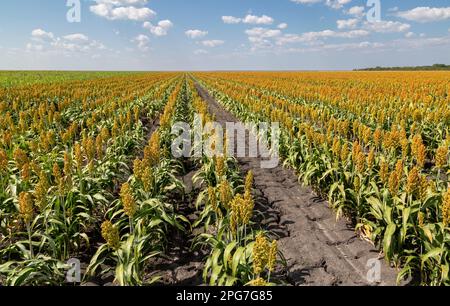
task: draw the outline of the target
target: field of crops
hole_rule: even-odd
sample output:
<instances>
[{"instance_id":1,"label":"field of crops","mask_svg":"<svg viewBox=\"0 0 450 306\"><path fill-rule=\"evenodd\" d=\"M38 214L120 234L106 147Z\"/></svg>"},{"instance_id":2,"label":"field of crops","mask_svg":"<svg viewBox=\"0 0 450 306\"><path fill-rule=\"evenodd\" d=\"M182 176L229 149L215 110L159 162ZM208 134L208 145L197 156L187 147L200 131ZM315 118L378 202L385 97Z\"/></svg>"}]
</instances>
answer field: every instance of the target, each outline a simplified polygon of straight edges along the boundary
<instances>
[{"instance_id":1,"label":"field of crops","mask_svg":"<svg viewBox=\"0 0 450 306\"><path fill-rule=\"evenodd\" d=\"M382 250L386 258L400 268L399 279L407 275L414 275L424 284L450 284L449 276L450 258L450 204L449 173L450 119L450 74L443 72L364 73L330 72L326 73L201 73L196 75L222 104L244 122L272 120L282 122L283 136L280 153L287 164L297 170L301 182L314 187L318 193L327 198L337 215L349 218L361 235L376 243Z\"/></svg>"},{"instance_id":2,"label":"field of crops","mask_svg":"<svg viewBox=\"0 0 450 306\"><path fill-rule=\"evenodd\" d=\"M416 284L449 285L450 255L450 155L450 73L444 72L322 72L86 73L59 72L42 78L42 72L1 72L0 77L0 285L61 285L68 284L125 285L186 284L185 279L164 272L195 271L187 284L228 285L256 285L286 284L285 270L286 262L277 242L278 237L266 224L252 171L244 171L233 154L176 158L172 155L174 138L171 127L178 122L194 123L199 117L203 124L217 120L207 101L199 95L198 88L203 87L228 112L244 123L281 122L280 155L285 166L294 169L301 184L312 187L317 194L326 199L338 218L348 220L360 238L373 242L388 262L397 269L399 281L412 276ZM202 138L205 142L209 135L206 131Z\"/></svg>"}]
</instances>

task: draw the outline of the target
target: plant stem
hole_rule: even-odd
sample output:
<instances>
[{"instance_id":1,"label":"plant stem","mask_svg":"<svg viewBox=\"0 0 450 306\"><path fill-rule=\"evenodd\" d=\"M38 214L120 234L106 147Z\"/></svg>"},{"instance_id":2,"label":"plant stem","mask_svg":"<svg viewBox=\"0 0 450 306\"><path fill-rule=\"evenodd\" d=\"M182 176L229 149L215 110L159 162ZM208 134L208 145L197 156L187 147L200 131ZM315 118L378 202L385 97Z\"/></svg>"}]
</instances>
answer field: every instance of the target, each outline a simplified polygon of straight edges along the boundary
<instances>
[{"instance_id":1,"label":"plant stem","mask_svg":"<svg viewBox=\"0 0 450 306\"><path fill-rule=\"evenodd\" d=\"M26 226L27 228L29 244L30 252L31 259L34 259L34 253L33 249L32 242L31 230L29 222L27 222Z\"/></svg>"}]
</instances>

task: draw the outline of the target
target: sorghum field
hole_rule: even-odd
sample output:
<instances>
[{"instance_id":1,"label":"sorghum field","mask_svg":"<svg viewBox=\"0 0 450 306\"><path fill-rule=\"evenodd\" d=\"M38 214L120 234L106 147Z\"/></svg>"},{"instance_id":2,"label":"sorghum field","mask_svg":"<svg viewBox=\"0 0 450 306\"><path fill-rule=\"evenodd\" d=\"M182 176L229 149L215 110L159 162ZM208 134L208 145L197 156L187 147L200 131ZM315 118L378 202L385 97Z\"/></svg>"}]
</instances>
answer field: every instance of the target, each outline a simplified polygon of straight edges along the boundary
<instances>
[{"instance_id":1,"label":"sorghum field","mask_svg":"<svg viewBox=\"0 0 450 306\"><path fill-rule=\"evenodd\" d=\"M0 285L150 285L154 284L213 285L252 285L353 284L353 277L342 275L360 272L323 258L316 264L313 257L332 251L340 245L328 240L319 235L325 226L340 222L350 228L350 237L366 255L374 247L386 268L394 273L398 284L406 281L418 285L449 285L450 255L450 155L450 74L446 72L227 72L173 73L1 72L0 77ZM173 140L172 125L177 122L193 123L199 113L203 123L232 120L245 123L279 122L281 127L280 154L282 162L276 173L263 172L231 154L212 156L174 158L171 152ZM301 213L310 206L333 214L325 221ZM285 196L276 185L292 180L290 201L277 205ZM309 278L297 277L290 265L294 258L299 270L312 266ZM67 277L75 261L80 263L79 279ZM357 248L352 244L342 254ZM295 249L296 241L304 246Z\"/></svg>"}]
</instances>

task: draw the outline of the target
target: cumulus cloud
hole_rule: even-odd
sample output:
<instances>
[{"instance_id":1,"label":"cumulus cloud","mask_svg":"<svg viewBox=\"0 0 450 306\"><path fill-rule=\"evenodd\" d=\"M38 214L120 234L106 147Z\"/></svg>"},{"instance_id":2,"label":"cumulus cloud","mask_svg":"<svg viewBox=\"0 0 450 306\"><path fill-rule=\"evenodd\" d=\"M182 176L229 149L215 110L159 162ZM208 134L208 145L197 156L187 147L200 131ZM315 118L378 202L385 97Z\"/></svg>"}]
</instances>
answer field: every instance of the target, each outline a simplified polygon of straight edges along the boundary
<instances>
[{"instance_id":1,"label":"cumulus cloud","mask_svg":"<svg viewBox=\"0 0 450 306\"><path fill-rule=\"evenodd\" d=\"M157 15L154 11L147 7L140 7L143 5L147 4L148 0L95 0L96 4L90 6L90 11L95 14L101 17L105 18L109 20L123 20L142 21L147 20Z\"/></svg>"},{"instance_id":2,"label":"cumulus cloud","mask_svg":"<svg viewBox=\"0 0 450 306\"><path fill-rule=\"evenodd\" d=\"M292 0L290 1L299 4L308 4L323 3L328 6L334 9L339 9L343 8L346 4L350 3L352 0Z\"/></svg>"},{"instance_id":3,"label":"cumulus cloud","mask_svg":"<svg viewBox=\"0 0 450 306\"><path fill-rule=\"evenodd\" d=\"M237 24L241 22L242 20L241 18L237 18L232 16L222 16L222 21L226 24Z\"/></svg>"},{"instance_id":4,"label":"cumulus cloud","mask_svg":"<svg viewBox=\"0 0 450 306\"><path fill-rule=\"evenodd\" d=\"M107 48L101 43L95 40L91 40L87 35L80 33L69 34L61 37L57 37L51 32L46 31L41 29L34 29L31 33L31 39L34 43L27 43L26 48L29 51L52 51L75 52L86 52L96 50L103 50Z\"/></svg>"},{"instance_id":5,"label":"cumulus cloud","mask_svg":"<svg viewBox=\"0 0 450 306\"><path fill-rule=\"evenodd\" d=\"M365 22L364 24L364 28L371 31L379 33L399 33L408 31L412 27L408 24L395 21L378 21L376 22Z\"/></svg>"},{"instance_id":6,"label":"cumulus cloud","mask_svg":"<svg viewBox=\"0 0 450 306\"><path fill-rule=\"evenodd\" d=\"M360 18L364 16L365 12L365 8L362 6L354 6L345 11L346 14Z\"/></svg>"},{"instance_id":7,"label":"cumulus cloud","mask_svg":"<svg viewBox=\"0 0 450 306\"><path fill-rule=\"evenodd\" d=\"M50 40L54 39L54 34L51 32L47 32L41 29L36 29L32 31L31 35L33 40L40 40L38 41L45 40Z\"/></svg>"},{"instance_id":8,"label":"cumulus cloud","mask_svg":"<svg viewBox=\"0 0 450 306\"><path fill-rule=\"evenodd\" d=\"M398 12L397 16L407 20L414 21L422 23L440 21L446 20L450 19L450 7L435 8L429 7L417 7L411 10Z\"/></svg>"},{"instance_id":9,"label":"cumulus cloud","mask_svg":"<svg viewBox=\"0 0 450 306\"><path fill-rule=\"evenodd\" d=\"M197 29L195 30L189 30L185 32L185 35L190 38L193 39L197 39L205 37L208 33L208 31L197 30Z\"/></svg>"},{"instance_id":10,"label":"cumulus cloud","mask_svg":"<svg viewBox=\"0 0 450 306\"><path fill-rule=\"evenodd\" d=\"M359 19L353 18L354 19L341 20L337 20L337 25L338 29L352 29L356 28L359 23Z\"/></svg>"},{"instance_id":11,"label":"cumulus cloud","mask_svg":"<svg viewBox=\"0 0 450 306\"><path fill-rule=\"evenodd\" d=\"M356 30L340 32L335 31L331 30L323 30L325 31L312 32L308 32L301 34L286 34L282 36L277 39L277 44L282 45L292 43L317 43L317 41L330 38L336 38L351 39L364 37L369 35L371 32L364 30Z\"/></svg>"},{"instance_id":12,"label":"cumulus cloud","mask_svg":"<svg viewBox=\"0 0 450 306\"><path fill-rule=\"evenodd\" d=\"M278 28L282 30L287 29L288 28L288 24L286 23L282 23L278 25Z\"/></svg>"},{"instance_id":13,"label":"cumulus cloud","mask_svg":"<svg viewBox=\"0 0 450 306\"><path fill-rule=\"evenodd\" d=\"M222 16L222 21L227 24L237 24L242 23L246 24L259 25L270 25L274 23L274 19L271 17L266 15L258 16L249 14L242 18L240 18L232 16Z\"/></svg>"},{"instance_id":14,"label":"cumulus cloud","mask_svg":"<svg viewBox=\"0 0 450 306\"><path fill-rule=\"evenodd\" d=\"M147 36L143 34L141 34L132 39L132 42L136 43L139 50L144 52L149 50L150 38Z\"/></svg>"},{"instance_id":15,"label":"cumulus cloud","mask_svg":"<svg viewBox=\"0 0 450 306\"><path fill-rule=\"evenodd\" d=\"M163 36L167 35L169 30L173 27L173 23L169 20L162 20L157 23L157 25L154 25L150 22L144 22L143 27L144 28L149 30L153 35L158 36Z\"/></svg>"},{"instance_id":16,"label":"cumulus cloud","mask_svg":"<svg viewBox=\"0 0 450 306\"><path fill-rule=\"evenodd\" d=\"M271 25L274 21L274 19L273 18L266 15L260 16L251 15L247 15L243 20L242 22L246 24L263 25Z\"/></svg>"},{"instance_id":17,"label":"cumulus cloud","mask_svg":"<svg viewBox=\"0 0 450 306\"><path fill-rule=\"evenodd\" d=\"M78 33L76 34L72 34L64 36L63 38L69 41L78 42L88 41L89 40L88 36L87 36L83 34Z\"/></svg>"}]
</instances>

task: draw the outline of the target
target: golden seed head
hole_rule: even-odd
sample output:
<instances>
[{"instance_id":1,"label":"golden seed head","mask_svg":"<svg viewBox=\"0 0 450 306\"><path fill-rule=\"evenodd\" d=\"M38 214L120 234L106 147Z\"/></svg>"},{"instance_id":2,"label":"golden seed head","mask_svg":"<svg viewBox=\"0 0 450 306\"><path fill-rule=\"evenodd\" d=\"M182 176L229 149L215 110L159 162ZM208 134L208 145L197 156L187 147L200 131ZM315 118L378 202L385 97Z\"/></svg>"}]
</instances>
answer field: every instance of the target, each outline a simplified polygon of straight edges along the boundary
<instances>
[{"instance_id":1,"label":"golden seed head","mask_svg":"<svg viewBox=\"0 0 450 306\"><path fill-rule=\"evenodd\" d=\"M365 169L365 165L366 159L365 155L361 150L358 154L357 152L356 165L356 169L359 173L363 173Z\"/></svg>"},{"instance_id":2,"label":"golden seed head","mask_svg":"<svg viewBox=\"0 0 450 306\"><path fill-rule=\"evenodd\" d=\"M17 168L21 169L23 166L25 164L29 162L27 154L22 150L22 149L18 148L14 150L13 157L14 155L14 160L17 166Z\"/></svg>"},{"instance_id":3,"label":"golden seed head","mask_svg":"<svg viewBox=\"0 0 450 306\"><path fill-rule=\"evenodd\" d=\"M24 221L26 223L32 222L31 221L33 217L33 204L31 194L27 192L23 192L19 194L19 208L20 216Z\"/></svg>"},{"instance_id":4,"label":"golden seed head","mask_svg":"<svg viewBox=\"0 0 450 306\"><path fill-rule=\"evenodd\" d=\"M335 137L333 141L332 151L335 156L339 156L341 153L341 143L337 137Z\"/></svg>"},{"instance_id":5,"label":"golden seed head","mask_svg":"<svg viewBox=\"0 0 450 306\"><path fill-rule=\"evenodd\" d=\"M428 192L428 187L429 189L430 185L426 176L424 175L423 174L420 178L420 182L418 192L419 190L419 198L423 201L425 200Z\"/></svg>"},{"instance_id":6,"label":"golden seed head","mask_svg":"<svg viewBox=\"0 0 450 306\"><path fill-rule=\"evenodd\" d=\"M66 151L64 154L64 175L66 176L70 176L72 173L72 159L70 154Z\"/></svg>"},{"instance_id":7,"label":"golden seed head","mask_svg":"<svg viewBox=\"0 0 450 306\"><path fill-rule=\"evenodd\" d=\"M379 173L381 181L385 184L388 182L389 169L389 165L384 159L381 163L380 167L380 171Z\"/></svg>"},{"instance_id":8,"label":"golden seed head","mask_svg":"<svg viewBox=\"0 0 450 306\"><path fill-rule=\"evenodd\" d=\"M257 278L248 283L249 286L256 287L264 287L268 286L268 285L267 281L260 277Z\"/></svg>"},{"instance_id":9,"label":"golden seed head","mask_svg":"<svg viewBox=\"0 0 450 306\"><path fill-rule=\"evenodd\" d=\"M442 204L442 211L443 223L446 228L450 223L450 186L447 191L444 195L444 196Z\"/></svg>"},{"instance_id":10,"label":"golden seed head","mask_svg":"<svg viewBox=\"0 0 450 306\"><path fill-rule=\"evenodd\" d=\"M382 132L380 128L377 128L374 133L373 136L374 143L376 147L379 147L381 143L382 139Z\"/></svg>"},{"instance_id":11,"label":"golden seed head","mask_svg":"<svg viewBox=\"0 0 450 306\"><path fill-rule=\"evenodd\" d=\"M76 143L74 147L74 153L75 159L78 169L80 169L83 163L83 157L82 148L80 144L78 143Z\"/></svg>"},{"instance_id":12,"label":"golden seed head","mask_svg":"<svg viewBox=\"0 0 450 306\"><path fill-rule=\"evenodd\" d=\"M3 173L7 171L8 167L8 158L6 153L5 150L1 149L0 150L0 173Z\"/></svg>"},{"instance_id":13,"label":"golden seed head","mask_svg":"<svg viewBox=\"0 0 450 306\"><path fill-rule=\"evenodd\" d=\"M94 138L89 137L86 142L85 147L85 149L88 160L92 162L95 158L96 149L95 147L95 143L93 139Z\"/></svg>"},{"instance_id":14,"label":"golden seed head","mask_svg":"<svg viewBox=\"0 0 450 306\"><path fill-rule=\"evenodd\" d=\"M37 183L35 187L34 196L36 201L36 205L40 210L42 212L47 204L47 195L49 186L48 185L48 181L46 175L44 171L41 171L40 175L40 179L38 183Z\"/></svg>"},{"instance_id":15,"label":"golden seed head","mask_svg":"<svg viewBox=\"0 0 450 306\"><path fill-rule=\"evenodd\" d=\"M120 245L120 237L118 229L109 221L104 221L101 227L102 236L107 243L112 249L117 250L119 249Z\"/></svg>"},{"instance_id":16,"label":"golden seed head","mask_svg":"<svg viewBox=\"0 0 450 306\"><path fill-rule=\"evenodd\" d=\"M129 183L124 183L121 188L120 196L124 209L126 215L130 217L134 216L137 210L137 206L133 195L132 189Z\"/></svg>"},{"instance_id":17,"label":"golden seed head","mask_svg":"<svg viewBox=\"0 0 450 306\"><path fill-rule=\"evenodd\" d=\"M141 178L143 186L145 192L150 192L153 185L153 180L154 182L153 176L153 172L151 167L148 166L143 169Z\"/></svg>"},{"instance_id":18,"label":"golden seed head","mask_svg":"<svg viewBox=\"0 0 450 306\"><path fill-rule=\"evenodd\" d=\"M409 142L407 138L403 138L401 141L402 155L403 159L407 158L409 153Z\"/></svg>"},{"instance_id":19,"label":"golden seed head","mask_svg":"<svg viewBox=\"0 0 450 306\"><path fill-rule=\"evenodd\" d=\"M269 248L267 239L263 233L259 233L256 237L255 242L253 248L252 256L253 260L253 271L255 275L259 275L263 272L267 265L268 261Z\"/></svg>"},{"instance_id":20,"label":"golden seed head","mask_svg":"<svg viewBox=\"0 0 450 306\"><path fill-rule=\"evenodd\" d=\"M216 172L219 177L223 177L224 176L226 172L225 167L225 158L220 156L216 157L216 163L215 167Z\"/></svg>"},{"instance_id":21,"label":"golden seed head","mask_svg":"<svg viewBox=\"0 0 450 306\"><path fill-rule=\"evenodd\" d=\"M438 169L442 169L447 165L448 161L448 147L446 146L442 146L438 148L436 152L435 163L436 161L436 166Z\"/></svg>"},{"instance_id":22,"label":"golden seed head","mask_svg":"<svg viewBox=\"0 0 450 306\"><path fill-rule=\"evenodd\" d=\"M399 181L401 181L401 180L403 176L404 169L403 168L403 162L402 160L398 160L395 167L395 171Z\"/></svg>"},{"instance_id":23,"label":"golden seed head","mask_svg":"<svg viewBox=\"0 0 450 306\"><path fill-rule=\"evenodd\" d=\"M368 154L367 161L368 169L370 170L372 169L375 162L375 150L372 148L370 151L369 156Z\"/></svg>"},{"instance_id":24,"label":"golden seed head","mask_svg":"<svg viewBox=\"0 0 450 306\"><path fill-rule=\"evenodd\" d=\"M224 208L229 209L229 204L232 199L233 195L232 194L232 190L230 185L228 181L226 180L225 180L220 183L219 188L220 197L220 201Z\"/></svg>"},{"instance_id":25,"label":"golden seed head","mask_svg":"<svg viewBox=\"0 0 450 306\"><path fill-rule=\"evenodd\" d=\"M144 160L145 158L147 164L152 167L158 164L160 160L161 156L160 149L160 136L158 132L159 131L155 131L152 135L149 141L149 142L148 146L144 149Z\"/></svg>"},{"instance_id":26,"label":"golden seed head","mask_svg":"<svg viewBox=\"0 0 450 306\"><path fill-rule=\"evenodd\" d=\"M237 227L242 224L241 223L241 207L244 200L240 194L237 194L230 203L230 225L232 233L235 235L237 231Z\"/></svg>"},{"instance_id":27,"label":"golden seed head","mask_svg":"<svg viewBox=\"0 0 450 306\"><path fill-rule=\"evenodd\" d=\"M342 147L341 152L341 156L340 154L341 160L343 162L347 161L349 153L348 143L345 143Z\"/></svg>"},{"instance_id":28,"label":"golden seed head","mask_svg":"<svg viewBox=\"0 0 450 306\"><path fill-rule=\"evenodd\" d=\"M255 206L253 198L250 192L245 192L244 196L244 200L241 207L241 216L242 224L245 225L249 224L250 221L253 215L254 206Z\"/></svg>"},{"instance_id":29,"label":"golden seed head","mask_svg":"<svg viewBox=\"0 0 450 306\"><path fill-rule=\"evenodd\" d=\"M273 240L270 246L268 254L268 261L267 266L269 271L272 273L276 265L276 261L278 252L278 244L276 240Z\"/></svg>"},{"instance_id":30,"label":"golden seed head","mask_svg":"<svg viewBox=\"0 0 450 306\"><path fill-rule=\"evenodd\" d=\"M142 180L143 167L142 163L143 164L141 160L137 158L137 159L134 160L133 165L133 171L134 175L137 180Z\"/></svg>"},{"instance_id":31,"label":"golden seed head","mask_svg":"<svg viewBox=\"0 0 450 306\"><path fill-rule=\"evenodd\" d=\"M28 182L30 180L31 174L30 167L29 163L25 163L22 168L21 171L21 177L24 182Z\"/></svg>"},{"instance_id":32,"label":"golden seed head","mask_svg":"<svg viewBox=\"0 0 450 306\"><path fill-rule=\"evenodd\" d=\"M420 182L420 172L418 168L416 167L414 167L409 173L408 175L406 189L407 193L411 195L415 194L418 189Z\"/></svg>"},{"instance_id":33,"label":"golden seed head","mask_svg":"<svg viewBox=\"0 0 450 306\"><path fill-rule=\"evenodd\" d=\"M424 168L426 157L426 148L423 144L418 147L417 155L416 160L417 158L417 166L422 169Z\"/></svg>"},{"instance_id":34,"label":"golden seed head","mask_svg":"<svg viewBox=\"0 0 450 306\"><path fill-rule=\"evenodd\" d=\"M400 181L396 172L394 172L396 171L392 172L389 178L389 190L392 195L396 195L398 192Z\"/></svg>"},{"instance_id":35,"label":"golden seed head","mask_svg":"<svg viewBox=\"0 0 450 306\"><path fill-rule=\"evenodd\" d=\"M356 176L354 179L353 183L355 191L359 191L361 187L361 181L359 176Z\"/></svg>"}]
</instances>

